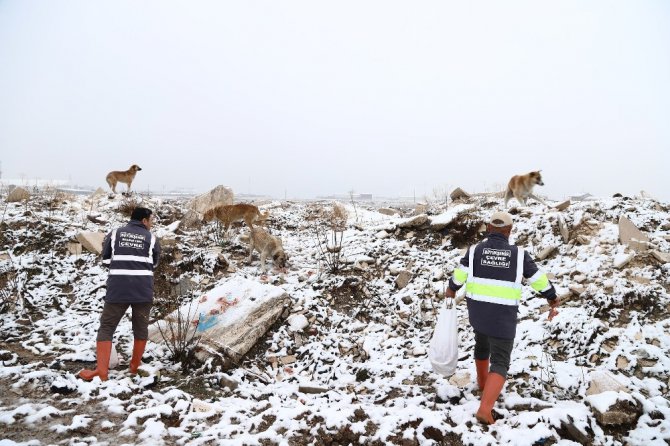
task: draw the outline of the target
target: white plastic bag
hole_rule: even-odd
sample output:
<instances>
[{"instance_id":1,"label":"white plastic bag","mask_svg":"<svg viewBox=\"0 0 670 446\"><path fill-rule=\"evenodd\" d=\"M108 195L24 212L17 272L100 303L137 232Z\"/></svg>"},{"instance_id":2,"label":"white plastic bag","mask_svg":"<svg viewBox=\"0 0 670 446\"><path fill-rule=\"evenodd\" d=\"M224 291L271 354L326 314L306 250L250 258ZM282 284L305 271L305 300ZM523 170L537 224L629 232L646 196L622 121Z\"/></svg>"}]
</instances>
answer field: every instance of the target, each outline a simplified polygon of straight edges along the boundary
<instances>
[{"instance_id":1,"label":"white plastic bag","mask_svg":"<svg viewBox=\"0 0 670 446\"><path fill-rule=\"evenodd\" d=\"M428 356L434 371L446 377L453 375L456 369L458 358L458 346L457 315L456 306L453 298L446 298L445 305L441 308L437 319L433 336L430 342Z\"/></svg>"},{"instance_id":2,"label":"white plastic bag","mask_svg":"<svg viewBox=\"0 0 670 446\"><path fill-rule=\"evenodd\" d=\"M116 344L112 344L112 347L110 355L109 368L113 369L117 367L119 363L118 353L116 348Z\"/></svg>"}]
</instances>

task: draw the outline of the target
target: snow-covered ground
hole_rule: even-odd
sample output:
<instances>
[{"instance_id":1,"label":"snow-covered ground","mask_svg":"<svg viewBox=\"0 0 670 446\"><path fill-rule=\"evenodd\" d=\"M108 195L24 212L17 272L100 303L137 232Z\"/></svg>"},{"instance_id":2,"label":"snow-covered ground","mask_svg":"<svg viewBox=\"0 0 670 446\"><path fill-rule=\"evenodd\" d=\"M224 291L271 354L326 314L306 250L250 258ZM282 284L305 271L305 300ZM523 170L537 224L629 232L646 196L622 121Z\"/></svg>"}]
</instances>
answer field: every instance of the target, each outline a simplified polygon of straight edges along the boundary
<instances>
[{"instance_id":1,"label":"snow-covered ground","mask_svg":"<svg viewBox=\"0 0 670 446\"><path fill-rule=\"evenodd\" d=\"M479 403L472 352L474 340L463 301L458 305L460 357L456 374L448 379L433 372L426 354L446 281L467 245L482 238L477 230L492 211L500 209L499 199L483 196L445 209L433 204L426 218L412 216L409 208L389 217L371 203L342 203L349 213L341 251L346 266L337 275L327 272L316 233L329 235L326 223L334 202L265 202L260 209L270 212L269 230L282 239L290 264L288 270L260 274L257 254L248 266L246 246L239 238L247 229L238 225L223 242L212 225L187 230L179 224L188 202L135 195L135 200L155 210L160 218L154 230L163 239L163 259L156 276L156 314L165 310L171 289L180 283L196 300L241 277L281 288L290 296L291 306L237 366L224 370L215 359L185 365L173 363L164 344L148 343L143 374L131 377L126 369L132 346L130 318L124 318L114 336L121 362L106 382L84 382L74 377L81 368L94 366L96 335L107 273L94 253L68 254L67 245L81 230L106 232L127 220L120 211L129 203L119 196L79 197L50 193L19 203L1 203L0 232L0 444L145 444L149 445L262 444L483 444L538 445L583 443L664 445L670 442L669 372L670 368L669 263L662 263L648 251L637 253L624 267L613 267L632 252L618 241L618 219L624 215L649 236L653 250L670 253L670 206L647 198L606 198L574 203L563 212L533 203L516 211L512 239L535 255L551 245L557 248L538 264L550 274L564 302L552 322L547 321L547 304L525 287L508 381L494 409L501 418L491 427L480 426L473 417ZM630 423L607 425L595 416L615 406L634 416ZM620 389L586 395L596 375L615 377ZM565 221L571 240L563 242L558 219ZM409 283L399 290L396 279L410 272ZM296 324L296 315L302 315L309 325Z\"/></svg>"}]
</instances>

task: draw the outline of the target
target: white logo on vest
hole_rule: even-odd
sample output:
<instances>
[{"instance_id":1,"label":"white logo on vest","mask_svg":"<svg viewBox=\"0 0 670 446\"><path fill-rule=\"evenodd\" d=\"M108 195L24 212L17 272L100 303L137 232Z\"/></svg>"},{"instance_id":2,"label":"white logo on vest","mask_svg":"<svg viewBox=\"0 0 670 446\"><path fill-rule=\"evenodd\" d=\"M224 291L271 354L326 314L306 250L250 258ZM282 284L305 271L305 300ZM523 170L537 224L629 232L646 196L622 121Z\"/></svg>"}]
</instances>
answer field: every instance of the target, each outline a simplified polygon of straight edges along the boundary
<instances>
[{"instance_id":1,"label":"white logo on vest","mask_svg":"<svg viewBox=\"0 0 670 446\"><path fill-rule=\"evenodd\" d=\"M511 250L501 250L488 248L484 248L482 254L481 261L481 265L484 266L500 268L509 268L511 261Z\"/></svg>"}]
</instances>

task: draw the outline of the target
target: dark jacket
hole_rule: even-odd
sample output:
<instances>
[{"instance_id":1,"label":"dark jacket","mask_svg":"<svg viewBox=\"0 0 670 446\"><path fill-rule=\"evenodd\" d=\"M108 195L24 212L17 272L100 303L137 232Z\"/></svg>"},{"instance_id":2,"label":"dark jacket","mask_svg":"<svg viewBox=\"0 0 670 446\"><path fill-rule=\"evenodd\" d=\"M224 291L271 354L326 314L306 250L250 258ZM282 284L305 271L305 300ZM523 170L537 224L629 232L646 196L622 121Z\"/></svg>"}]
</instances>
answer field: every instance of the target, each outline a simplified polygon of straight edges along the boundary
<instances>
[{"instance_id":1,"label":"dark jacket","mask_svg":"<svg viewBox=\"0 0 670 446\"><path fill-rule=\"evenodd\" d=\"M114 230L107 235L104 240L102 253L103 263L109 266L109 273L105 301L111 303L148 303L153 301L153 270L158 264L160 252L160 245L158 239L139 221L131 220L127 225Z\"/></svg>"},{"instance_id":2,"label":"dark jacket","mask_svg":"<svg viewBox=\"0 0 670 446\"><path fill-rule=\"evenodd\" d=\"M523 259L519 259L519 247L510 244L504 235L497 233L489 233L487 239L474 246L473 268L470 269L470 254L471 246L461 260L459 268L471 271L467 280L472 281L474 277L486 280L491 279L514 286L517 276L517 272L522 272L523 278L534 280L531 284L541 295L549 300L557 298L555 289L544 273L540 271L530 255L524 249ZM478 297L475 293L471 293L471 287L466 285L468 310L470 323L474 330L489 336L505 339L514 339L516 330L519 299L503 299L483 297ZM460 289L463 284L456 283L453 276L448 286L454 291ZM518 277L518 297L520 297L520 284L521 277ZM523 262L520 271L517 267L519 260ZM539 283L545 284L537 290Z\"/></svg>"}]
</instances>

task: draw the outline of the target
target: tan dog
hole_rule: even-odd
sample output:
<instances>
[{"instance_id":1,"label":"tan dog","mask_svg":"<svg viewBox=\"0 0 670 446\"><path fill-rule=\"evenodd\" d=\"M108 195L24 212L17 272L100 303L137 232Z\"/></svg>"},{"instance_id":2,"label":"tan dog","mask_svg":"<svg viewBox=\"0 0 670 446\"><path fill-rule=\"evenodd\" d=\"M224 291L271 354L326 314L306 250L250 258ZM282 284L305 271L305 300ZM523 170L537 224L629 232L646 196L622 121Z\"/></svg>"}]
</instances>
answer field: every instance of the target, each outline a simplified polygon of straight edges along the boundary
<instances>
[{"instance_id":1,"label":"tan dog","mask_svg":"<svg viewBox=\"0 0 670 446\"><path fill-rule=\"evenodd\" d=\"M526 206L527 198L531 197L545 205L548 206L543 200L532 193L533 187L536 185L544 186L540 171L533 171L524 175L516 175L511 178L508 184L505 194L505 200L504 205L507 206L508 202L514 196L521 205Z\"/></svg>"},{"instance_id":2,"label":"tan dog","mask_svg":"<svg viewBox=\"0 0 670 446\"><path fill-rule=\"evenodd\" d=\"M233 222L240 221L244 221L249 228L253 228L253 224L256 223L262 224L266 220L269 215L268 213L262 214L256 206L254 205L242 203L231 205L220 205L209 210L204 213L204 221L208 222L216 218L224 224L224 232L228 232L230 226Z\"/></svg>"},{"instance_id":3,"label":"tan dog","mask_svg":"<svg viewBox=\"0 0 670 446\"><path fill-rule=\"evenodd\" d=\"M249 254L248 263L251 263L254 249L260 253L260 259L261 271L266 272L266 260L269 255L272 259L275 268L285 268L288 258L283 248L281 240L277 237L270 234L262 228L251 228L249 236Z\"/></svg>"},{"instance_id":4,"label":"tan dog","mask_svg":"<svg viewBox=\"0 0 670 446\"><path fill-rule=\"evenodd\" d=\"M134 164L126 171L111 171L106 177L106 181L112 190L116 195L116 186L118 182L125 183L127 186L127 192L129 192L133 179L134 181L135 176L138 171L142 170L138 165Z\"/></svg>"}]
</instances>

